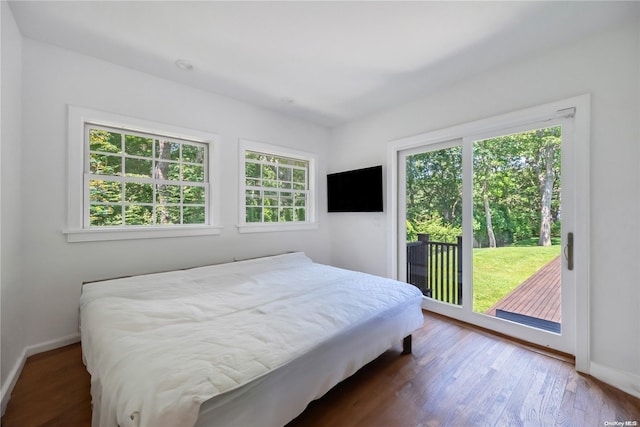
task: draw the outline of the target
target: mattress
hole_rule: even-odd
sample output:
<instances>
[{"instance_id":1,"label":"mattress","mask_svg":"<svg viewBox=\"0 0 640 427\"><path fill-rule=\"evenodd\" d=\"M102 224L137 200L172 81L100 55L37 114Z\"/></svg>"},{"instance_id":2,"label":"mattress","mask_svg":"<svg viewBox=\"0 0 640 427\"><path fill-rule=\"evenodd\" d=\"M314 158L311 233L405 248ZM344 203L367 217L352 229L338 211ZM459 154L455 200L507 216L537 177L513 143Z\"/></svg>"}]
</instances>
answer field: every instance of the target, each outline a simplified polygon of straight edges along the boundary
<instances>
[{"instance_id":1,"label":"mattress","mask_svg":"<svg viewBox=\"0 0 640 427\"><path fill-rule=\"evenodd\" d=\"M260 259L94 283L85 285L81 298L81 328L83 356L92 379L93 427L137 426L141 427L283 425L303 411L306 405L420 326L423 320L420 305L422 296L417 288L391 280L314 263L301 252Z\"/></svg>"}]
</instances>

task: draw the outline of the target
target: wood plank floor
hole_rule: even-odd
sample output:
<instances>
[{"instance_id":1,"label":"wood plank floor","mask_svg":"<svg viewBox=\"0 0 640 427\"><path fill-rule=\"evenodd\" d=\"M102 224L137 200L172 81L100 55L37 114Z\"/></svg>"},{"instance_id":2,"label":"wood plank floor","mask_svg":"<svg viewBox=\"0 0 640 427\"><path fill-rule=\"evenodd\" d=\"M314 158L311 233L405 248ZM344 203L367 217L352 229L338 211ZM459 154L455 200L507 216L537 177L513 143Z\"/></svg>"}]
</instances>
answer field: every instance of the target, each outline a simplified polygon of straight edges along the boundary
<instances>
[{"instance_id":1,"label":"wood plank floor","mask_svg":"<svg viewBox=\"0 0 640 427\"><path fill-rule=\"evenodd\" d=\"M640 400L587 376L580 375L565 358L517 343L433 314L425 313L425 326L414 334L413 355L400 356L400 343L312 404L287 427L365 427L498 426L604 426L606 422L640 421ZM89 377L81 361L80 345L76 344L29 358L1 422L3 427L90 427Z\"/></svg>"},{"instance_id":2,"label":"wood plank floor","mask_svg":"<svg viewBox=\"0 0 640 427\"><path fill-rule=\"evenodd\" d=\"M558 256L542 267L530 277L490 308L486 313L493 316L496 316L496 309L499 309L532 317L547 320L553 322L561 323L561 257Z\"/></svg>"}]
</instances>

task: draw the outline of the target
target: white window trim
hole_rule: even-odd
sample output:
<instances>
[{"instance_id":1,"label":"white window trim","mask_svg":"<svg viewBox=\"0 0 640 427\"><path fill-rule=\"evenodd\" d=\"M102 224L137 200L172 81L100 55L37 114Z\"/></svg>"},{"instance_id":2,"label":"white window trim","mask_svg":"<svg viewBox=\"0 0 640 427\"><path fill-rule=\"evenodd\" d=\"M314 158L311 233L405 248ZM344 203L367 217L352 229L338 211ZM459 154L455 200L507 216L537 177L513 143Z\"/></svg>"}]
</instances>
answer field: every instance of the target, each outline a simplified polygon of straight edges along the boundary
<instances>
[{"instance_id":1,"label":"white window trim","mask_svg":"<svg viewBox=\"0 0 640 427\"><path fill-rule=\"evenodd\" d=\"M189 236L216 235L221 234L223 227L215 222L221 217L220 195L221 165L219 157L218 136L214 134L101 111L69 105L68 110L68 187L67 192L68 205L67 228L63 231L69 242L78 242L133 239L178 237ZM185 139L208 144L209 184L210 191L208 205L208 225L152 226L101 227L89 228L84 226L84 201L85 123L90 123L148 133L165 135L179 139Z\"/></svg>"},{"instance_id":2,"label":"white window trim","mask_svg":"<svg viewBox=\"0 0 640 427\"><path fill-rule=\"evenodd\" d=\"M239 221L237 226L239 233L272 232L312 230L318 228L317 217L317 171L317 155L309 152L244 139L240 139L239 142L239 196ZM245 178L245 151L251 151L264 153L282 157L295 158L307 161L309 166L308 177L308 190L307 221L303 222L279 223L246 223L245 198L246 181Z\"/></svg>"}]
</instances>

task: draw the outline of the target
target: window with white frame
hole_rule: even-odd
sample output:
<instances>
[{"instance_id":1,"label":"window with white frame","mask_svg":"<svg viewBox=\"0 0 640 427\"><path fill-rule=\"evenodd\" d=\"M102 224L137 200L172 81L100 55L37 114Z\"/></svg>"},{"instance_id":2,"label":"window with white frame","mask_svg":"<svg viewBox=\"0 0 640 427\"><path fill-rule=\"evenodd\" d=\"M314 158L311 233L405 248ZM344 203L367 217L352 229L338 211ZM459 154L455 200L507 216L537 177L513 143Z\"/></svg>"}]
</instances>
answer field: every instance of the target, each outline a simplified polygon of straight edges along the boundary
<instances>
[{"instance_id":1,"label":"window with white frame","mask_svg":"<svg viewBox=\"0 0 640 427\"><path fill-rule=\"evenodd\" d=\"M282 225L281 229L304 228L314 225L315 213L314 187L315 181L315 155L265 144L241 141L242 200L240 212L241 218L241 231L251 231L272 230Z\"/></svg>"},{"instance_id":2,"label":"window with white frame","mask_svg":"<svg viewBox=\"0 0 640 427\"><path fill-rule=\"evenodd\" d=\"M85 226L92 227L127 226L154 226L197 224L207 225L208 161L207 144L122 129L117 129L91 124L85 124L86 146L85 187L88 192L88 201L85 205Z\"/></svg>"},{"instance_id":3,"label":"window with white frame","mask_svg":"<svg viewBox=\"0 0 640 427\"><path fill-rule=\"evenodd\" d=\"M217 191L212 190L212 172L217 168L213 135L92 110L69 107L69 213L67 234L69 241L81 241L219 234L221 228L214 225L217 209Z\"/></svg>"}]
</instances>

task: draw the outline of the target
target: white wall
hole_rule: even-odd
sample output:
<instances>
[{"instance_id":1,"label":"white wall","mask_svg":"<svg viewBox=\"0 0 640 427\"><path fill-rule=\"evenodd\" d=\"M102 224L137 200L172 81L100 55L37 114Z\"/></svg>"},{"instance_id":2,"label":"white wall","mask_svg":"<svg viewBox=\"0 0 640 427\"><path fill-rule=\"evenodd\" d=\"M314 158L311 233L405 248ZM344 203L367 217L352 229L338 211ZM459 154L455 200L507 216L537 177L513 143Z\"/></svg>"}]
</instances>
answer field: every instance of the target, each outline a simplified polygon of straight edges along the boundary
<instances>
[{"instance_id":1,"label":"white wall","mask_svg":"<svg viewBox=\"0 0 640 427\"><path fill-rule=\"evenodd\" d=\"M382 163L386 165L387 145L389 141L586 93L592 93L591 153L591 222L590 226L591 290L591 359L601 375L620 379L626 375L636 393L640 394L640 325L638 319L638 302L640 298L640 220L640 126L639 118L640 52L640 24L635 24L533 56L526 60L471 78L419 100L349 124L333 130L329 170L333 171ZM387 275L387 243L386 213L375 215L330 215L331 245L331 262L336 265Z\"/></svg>"},{"instance_id":2,"label":"white wall","mask_svg":"<svg viewBox=\"0 0 640 427\"><path fill-rule=\"evenodd\" d=\"M23 203L23 258L25 263L24 282L28 303L27 346L75 335L78 331L78 302L82 282L112 277L216 263L240 258L298 250L304 251L317 262L329 262L329 244L326 216L325 187L320 179L319 200L319 229L310 231L271 233L239 234L235 226L238 220L238 137L315 152L319 155L318 171L322 177L326 172L326 150L329 134L327 129L214 94L198 90L48 45L23 39L23 156L22 181L25 197ZM219 236L80 243L68 243L62 230L66 228L67 208L67 161L66 118L67 104L75 105L218 134L220 138L223 174L222 192L224 232Z\"/></svg>"},{"instance_id":3,"label":"white wall","mask_svg":"<svg viewBox=\"0 0 640 427\"><path fill-rule=\"evenodd\" d=\"M22 245L21 230L22 226L21 213L22 186L21 173L21 102L22 68L21 64L22 46L21 36L7 3L2 0L1 5L1 115L1 147L0 151L1 189L2 199L0 216L1 256L0 262L1 314L1 369L0 384L2 384L3 405L7 403L3 395L11 386L11 371L18 372L20 366L15 365L20 361L26 342L26 309L24 288L22 284Z\"/></svg>"}]
</instances>

